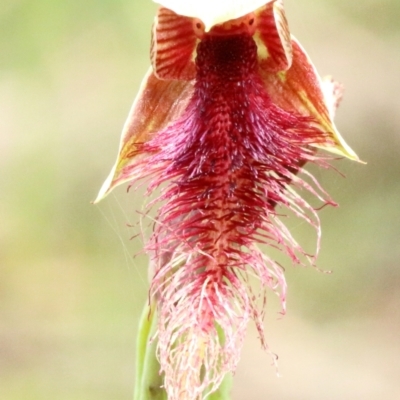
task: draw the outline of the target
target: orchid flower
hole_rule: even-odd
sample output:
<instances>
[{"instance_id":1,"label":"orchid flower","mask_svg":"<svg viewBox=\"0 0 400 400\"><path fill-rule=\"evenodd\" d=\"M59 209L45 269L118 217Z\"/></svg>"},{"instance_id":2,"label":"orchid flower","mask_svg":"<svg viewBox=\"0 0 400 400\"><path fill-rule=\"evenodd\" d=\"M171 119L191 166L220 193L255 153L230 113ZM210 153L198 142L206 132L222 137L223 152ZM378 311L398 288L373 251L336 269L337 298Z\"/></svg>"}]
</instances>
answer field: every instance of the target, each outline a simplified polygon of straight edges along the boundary
<instances>
[{"instance_id":1,"label":"orchid flower","mask_svg":"<svg viewBox=\"0 0 400 400\"><path fill-rule=\"evenodd\" d=\"M248 321L253 318L266 349L262 324L266 289L270 288L279 295L285 312L286 285L282 267L259 250L258 245L265 244L281 250L296 263L315 262L294 239L280 217L287 210L315 227L319 242L320 228L316 209L299 195L301 191L310 193L324 204L334 204L312 175L303 168L308 162L327 167L331 154L359 160L340 135L332 119L341 96L341 86L330 79L322 80L301 45L290 33L282 0L196 0L160 0L152 31L151 68L145 77L123 130L118 157L96 200L100 200L116 186L126 182L131 186L146 178L149 194L160 188L160 193L148 206L158 205L153 233L146 246L153 267L150 294L157 307L157 355L169 400L198 400L218 388L225 374L236 369ZM249 285L249 277L259 278L261 290L257 291Z\"/></svg>"}]
</instances>

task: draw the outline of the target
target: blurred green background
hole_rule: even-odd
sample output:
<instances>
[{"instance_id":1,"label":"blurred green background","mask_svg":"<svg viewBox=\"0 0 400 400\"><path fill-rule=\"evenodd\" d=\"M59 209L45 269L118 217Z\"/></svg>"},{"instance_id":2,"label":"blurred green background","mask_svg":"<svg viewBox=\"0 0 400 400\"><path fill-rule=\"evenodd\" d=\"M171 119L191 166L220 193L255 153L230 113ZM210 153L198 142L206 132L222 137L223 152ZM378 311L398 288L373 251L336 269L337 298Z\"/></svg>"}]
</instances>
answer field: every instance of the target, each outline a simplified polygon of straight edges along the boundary
<instances>
[{"instance_id":1,"label":"blurred green background","mask_svg":"<svg viewBox=\"0 0 400 400\"><path fill-rule=\"evenodd\" d=\"M116 157L120 130L148 64L150 29L156 6L149 0L90 0L84 1L34 0L1 0L0 11L0 398L10 400L111 400L131 399L134 378L134 346L137 318L146 298L147 284L146 257L132 257L141 250L142 238L129 239L140 231L137 222L142 196L121 188L98 206L90 205ZM396 0L327 1L285 0L291 31L301 40L322 75L331 74L346 86L345 98L337 114L337 125L346 139L368 165L342 161L335 164L347 179L332 171L316 171L318 178L341 207L321 210L323 237L319 266L334 273L324 274L312 269L286 267L289 290L287 315L280 319L276 302L269 303L266 325L267 338L272 351L279 355L279 379L268 355L261 350L254 330L251 326L235 380L234 399L333 400L398 398L400 394L400 69L400 2ZM314 240L299 224L293 231L306 244Z\"/></svg>"}]
</instances>

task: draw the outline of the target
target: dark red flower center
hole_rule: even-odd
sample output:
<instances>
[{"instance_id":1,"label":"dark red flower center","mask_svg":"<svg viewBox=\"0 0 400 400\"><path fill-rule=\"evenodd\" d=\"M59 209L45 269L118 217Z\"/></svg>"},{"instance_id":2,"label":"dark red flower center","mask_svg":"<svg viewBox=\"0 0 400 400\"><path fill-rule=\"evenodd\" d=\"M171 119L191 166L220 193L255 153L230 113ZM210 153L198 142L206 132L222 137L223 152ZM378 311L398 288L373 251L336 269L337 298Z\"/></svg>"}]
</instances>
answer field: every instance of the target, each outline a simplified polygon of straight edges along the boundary
<instances>
[{"instance_id":1,"label":"dark red flower center","mask_svg":"<svg viewBox=\"0 0 400 400\"><path fill-rule=\"evenodd\" d=\"M223 36L215 36L208 33L199 44L197 48L196 66L197 68L197 81L203 83L209 83L211 87L219 87L224 82L224 86L227 87L227 82L238 81L246 81L250 75L256 73L257 63L257 47L252 37L246 34L242 34Z\"/></svg>"}]
</instances>

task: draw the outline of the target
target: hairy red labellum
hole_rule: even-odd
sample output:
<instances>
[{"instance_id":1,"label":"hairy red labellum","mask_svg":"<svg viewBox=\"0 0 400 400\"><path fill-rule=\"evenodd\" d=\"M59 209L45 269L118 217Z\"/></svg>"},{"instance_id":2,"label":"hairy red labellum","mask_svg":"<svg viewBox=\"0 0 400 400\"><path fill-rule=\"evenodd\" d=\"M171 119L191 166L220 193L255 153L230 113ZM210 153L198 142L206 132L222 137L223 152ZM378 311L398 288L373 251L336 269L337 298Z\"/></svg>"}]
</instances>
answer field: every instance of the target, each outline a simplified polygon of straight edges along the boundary
<instances>
[{"instance_id":1,"label":"hairy red labellum","mask_svg":"<svg viewBox=\"0 0 400 400\"><path fill-rule=\"evenodd\" d=\"M196 63L197 73L194 93L191 100L182 116L140 148L139 152L149 153L144 170L159 173L149 188L153 189L165 181L174 181L162 197L168 201L160 211L160 228L166 226L186 241L196 241L199 248L213 248L212 258L205 264L217 262L222 268L227 265L218 261L222 255L214 255L216 242L223 240L224 245L219 249L225 254L232 246L249 244L267 232L276 203L286 203L286 186L304 163L314 159L314 152L310 146L326 139L321 133L312 127L310 118L285 111L273 104L266 91L258 69L256 45L251 36L246 34L215 36L210 33L198 45Z\"/></svg>"},{"instance_id":2,"label":"hairy red labellum","mask_svg":"<svg viewBox=\"0 0 400 400\"><path fill-rule=\"evenodd\" d=\"M150 192L165 182L170 182L159 199L165 201L159 210L156 227L148 248L155 256L156 269L152 284L152 293L159 298L161 321L165 330L160 332L160 344L165 342L164 357L178 344L172 338L174 330L182 326L173 321L179 316L186 326L180 337L189 335L187 329L197 329L210 337L219 325L228 336L231 329L237 330L237 321L228 323L225 315L231 306L238 309L237 313L244 321L253 315L262 334L261 314L253 302L251 291L244 282L248 273L259 277L263 285L281 291L281 300L285 303L285 282L279 266L261 254L254 243L261 243L281 247L296 262L301 262L297 253L302 251L285 228L276 222L275 204L283 205L310 221L299 209L305 207L311 209L305 202L288 191L287 187L305 162L314 160L315 150L309 146L328 139L312 126L311 118L285 111L272 103L259 72L256 43L248 33L223 36L211 34L205 35L197 48L196 69L196 81L192 97L182 116L137 149L149 155L137 166L146 174L153 176L149 188ZM240 342L244 332L242 328L242 332L230 333L234 344ZM225 350L226 356L233 357L237 344L229 351ZM300 179L296 179L297 184L306 188ZM210 383L210 375L203 382ZM230 365L226 359L222 364Z\"/></svg>"}]
</instances>

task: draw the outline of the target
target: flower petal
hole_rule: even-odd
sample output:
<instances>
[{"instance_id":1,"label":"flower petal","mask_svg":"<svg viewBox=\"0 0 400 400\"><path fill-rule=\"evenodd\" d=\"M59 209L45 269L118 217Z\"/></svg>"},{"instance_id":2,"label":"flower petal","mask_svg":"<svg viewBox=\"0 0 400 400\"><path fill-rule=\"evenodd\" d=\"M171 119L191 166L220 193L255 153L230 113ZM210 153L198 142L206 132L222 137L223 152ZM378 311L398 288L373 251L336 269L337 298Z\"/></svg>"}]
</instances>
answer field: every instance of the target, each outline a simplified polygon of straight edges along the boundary
<instances>
[{"instance_id":1,"label":"flower petal","mask_svg":"<svg viewBox=\"0 0 400 400\"><path fill-rule=\"evenodd\" d=\"M304 50L295 38L292 37L293 59L292 66L286 71L274 73L263 69L262 62L261 67L266 90L271 97L272 102L286 110L302 114L302 115L313 117L317 124L318 128L322 131L330 134L331 143L320 144L316 146L333 153L354 160L359 161L358 156L343 139L337 129L333 121L333 117L337 104L340 99L339 86L327 81L324 83L319 76L314 66Z\"/></svg>"},{"instance_id":2,"label":"flower petal","mask_svg":"<svg viewBox=\"0 0 400 400\"><path fill-rule=\"evenodd\" d=\"M178 14L191 17L198 18L204 22L206 31L209 31L214 25L238 18L251 12L274 0L201 0L192 1L188 0L153 0L157 3L173 11Z\"/></svg>"},{"instance_id":3,"label":"flower petal","mask_svg":"<svg viewBox=\"0 0 400 400\"><path fill-rule=\"evenodd\" d=\"M151 58L154 74L161 79L178 79L189 80L194 78L196 73L194 59L195 50L197 42L197 38L194 29L194 23L193 18L179 15L169 9L161 7L158 11L153 26L151 49Z\"/></svg>"},{"instance_id":4,"label":"flower petal","mask_svg":"<svg viewBox=\"0 0 400 400\"><path fill-rule=\"evenodd\" d=\"M285 14L282 0L270 2L256 11L257 27L254 37L257 44L259 61L262 63L264 69L275 71L287 70L291 65L293 56L292 51L291 37Z\"/></svg>"},{"instance_id":5,"label":"flower petal","mask_svg":"<svg viewBox=\"0 0 400 400\"><path fill-rule=\"evenodd\" d=\"M142 82L139 92L133 104L123 129L121 138L119 151L117 160L108 177L101 188L97 197L95 203L99 201L107 195L112 189L120 184L133 179L133 177L130 173L133 167L141 157L135 145L141 143L147 142L152 136L152 134L167 126L169 122L176 119L182 112L191 96L193 89L193 83L190 81L176 80L170 80L166 81L158 79L150 68Z\"/></svg>"}]
</instances>

